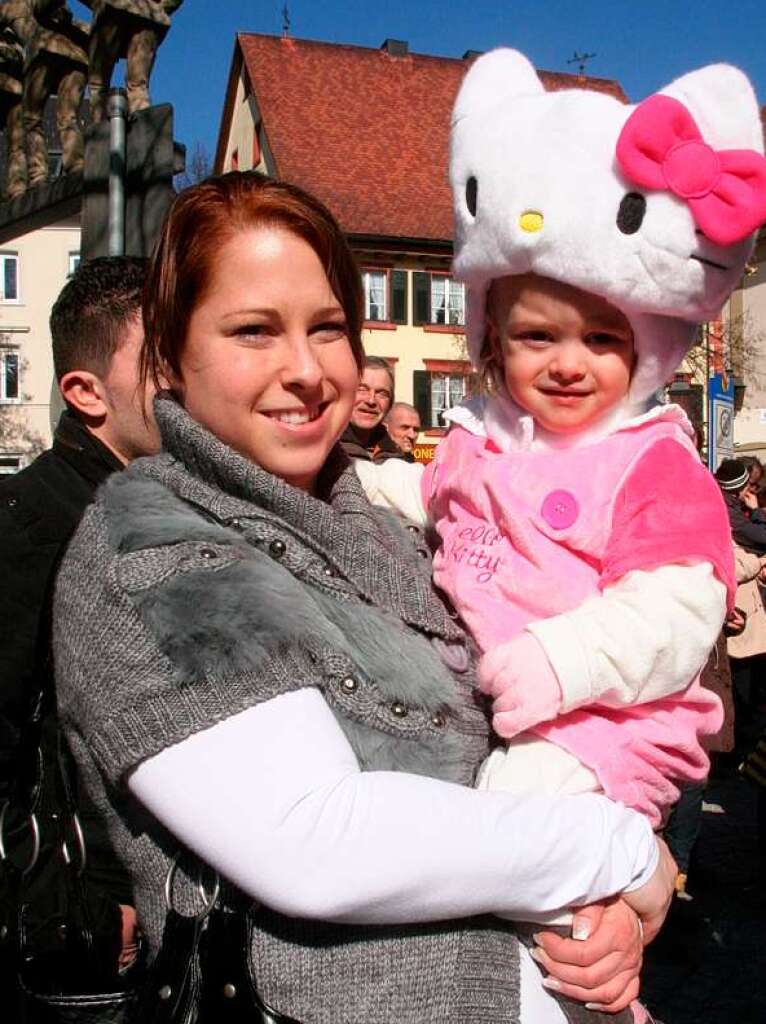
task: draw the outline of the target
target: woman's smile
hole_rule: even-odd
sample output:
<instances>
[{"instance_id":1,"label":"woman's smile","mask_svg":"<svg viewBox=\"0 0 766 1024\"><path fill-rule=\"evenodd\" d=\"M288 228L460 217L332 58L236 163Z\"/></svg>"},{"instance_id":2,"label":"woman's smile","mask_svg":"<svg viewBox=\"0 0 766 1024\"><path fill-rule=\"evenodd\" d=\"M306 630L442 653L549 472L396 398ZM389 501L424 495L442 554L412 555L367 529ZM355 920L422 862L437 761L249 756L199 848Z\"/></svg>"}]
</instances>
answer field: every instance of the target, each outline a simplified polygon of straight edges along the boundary
<instances>
[{"instance_id":1,"label":"woman's smile","mask_svg":"<svg viewBox=\"0 0 766 1024\"><path fill-rule=\"evenodd\" d=\"M187 340L181 356L181 376L173 384L188 412L230 446L266 470L303 489L311 490L327 455L348 423L360 376L350 343L345 313L314 250L304 240L282 227L256 226L240 230L232 236L219 252L212 282L190 318Z\"/></svg>"}]
</instances>

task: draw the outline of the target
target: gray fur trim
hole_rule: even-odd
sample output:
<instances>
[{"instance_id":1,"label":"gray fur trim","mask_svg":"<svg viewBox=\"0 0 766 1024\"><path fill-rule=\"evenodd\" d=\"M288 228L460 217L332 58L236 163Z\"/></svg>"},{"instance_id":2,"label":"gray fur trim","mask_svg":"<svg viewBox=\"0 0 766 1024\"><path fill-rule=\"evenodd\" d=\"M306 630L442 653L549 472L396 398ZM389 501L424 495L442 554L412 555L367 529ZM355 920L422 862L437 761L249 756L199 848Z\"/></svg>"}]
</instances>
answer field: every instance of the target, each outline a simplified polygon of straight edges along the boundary
<instances>
[{"instance_id":1,"label":"gray fur trim","mask_svg":"<svg viewBox=\"0 0 766 1024\"><path fill-rule=\"evenodd\" d=\"M118 551L117 574L163 652L187 679L258 674L281 651L305 651L322 671L322 689L364 768L407 771L462 782L464 773L460 740L455 731L433 724L436 713L447 721L457 701L455 681L427 638L405 627L392 613L348 596L343 600L297 580L285 568L234 531L206 519L158 483L122 474L105 488L103 499L110 540ZM356 689L349 695L341 683L352 678Z\"/></svg>"}]
</instances>

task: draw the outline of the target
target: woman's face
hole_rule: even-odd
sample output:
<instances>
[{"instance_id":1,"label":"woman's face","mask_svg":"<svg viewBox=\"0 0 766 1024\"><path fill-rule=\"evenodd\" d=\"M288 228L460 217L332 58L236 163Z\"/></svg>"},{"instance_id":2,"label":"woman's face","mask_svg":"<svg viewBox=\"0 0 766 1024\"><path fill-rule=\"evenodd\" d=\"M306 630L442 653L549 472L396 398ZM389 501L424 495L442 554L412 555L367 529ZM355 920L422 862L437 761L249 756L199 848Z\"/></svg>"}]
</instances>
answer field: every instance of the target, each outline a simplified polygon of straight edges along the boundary
<instances>
[{"instance_id":1,"label":"woman's face","mask_svg":"<svg viewBox=\"0 0 766 1024\"><path fill-rule=\"evenodd\" d=\"M359 376L347 333L346 318L315 252L305 241L278 225L244 229L228 241L217 256L215 272L204 296L193 312L180 362L181 378L172 384L189 414L237 452L294 486L311 492L326 457L349 420Z\"/></svg>"}]
</instances>

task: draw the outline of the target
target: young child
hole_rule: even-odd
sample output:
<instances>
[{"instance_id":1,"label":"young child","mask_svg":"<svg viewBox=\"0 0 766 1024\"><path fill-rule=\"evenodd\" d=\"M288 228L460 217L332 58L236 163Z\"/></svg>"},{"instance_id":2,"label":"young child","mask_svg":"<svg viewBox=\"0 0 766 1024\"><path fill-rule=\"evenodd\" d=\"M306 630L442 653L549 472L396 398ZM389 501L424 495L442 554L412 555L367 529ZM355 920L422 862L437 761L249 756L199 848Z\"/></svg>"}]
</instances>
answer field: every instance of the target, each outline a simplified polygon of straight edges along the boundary
<instances>
[{"instance_id":1,"label":"young child","mask_svg":"<svg viewBox=\"0 0 766 1024\"><path fill-rule=\"evenodd\" d=\"M720 630L735 585L728 519L717 486L695 453L690 426L680 408L667 404L642 413L646 400L669 379L693 339L696 322L715 317L742 274L757 229L766 219L766 166L758 107L747 79L736 69L718 64L688 75L634 108L593 90L545 92L532 66L519 53L501 49L476 60L462 85L453 114L450 169L456 220L455 276L467 284L467 343L473 364L491 382L490 394L453 411L451 430L422 478L422 504L441 542L434 561L434 577L469 627L481 650L480 685L493 699L493 726L507 744L489 756L477 784L486 788L574 793L598 790L644 812L656 827L678 795L677 781L703 779L708 765L698 737L719 730L720 701L699 685L699 674ZM418 516L407 466L358 467L370 498Z\"/></svg>"}]
</instances>

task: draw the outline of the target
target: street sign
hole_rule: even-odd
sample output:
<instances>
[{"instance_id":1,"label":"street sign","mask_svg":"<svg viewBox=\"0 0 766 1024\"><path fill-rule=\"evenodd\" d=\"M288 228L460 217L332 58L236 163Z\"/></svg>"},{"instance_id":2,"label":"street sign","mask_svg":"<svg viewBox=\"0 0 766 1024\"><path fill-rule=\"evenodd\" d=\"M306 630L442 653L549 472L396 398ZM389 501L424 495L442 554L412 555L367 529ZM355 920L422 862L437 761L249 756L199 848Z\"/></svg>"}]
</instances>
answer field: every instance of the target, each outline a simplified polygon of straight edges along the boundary
<instances>
[{"instance_id":1,"label":"street sign","mask_svg":"<svg viewBox=\"0 0 766 1024\"><path fill-rule=\"evenodd\" d=\"M732 377L727 374L716 374L709 381L708 391L709 413L709 442L708 467L714 473L724 458L732 458L734 453L734 382Z\"/></svg>"}]
</instances>

